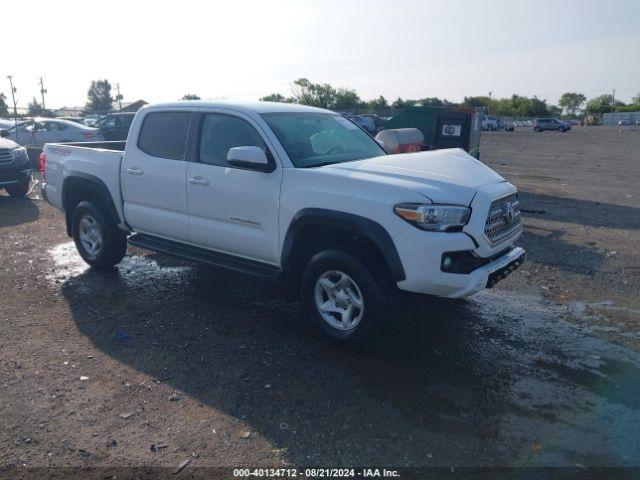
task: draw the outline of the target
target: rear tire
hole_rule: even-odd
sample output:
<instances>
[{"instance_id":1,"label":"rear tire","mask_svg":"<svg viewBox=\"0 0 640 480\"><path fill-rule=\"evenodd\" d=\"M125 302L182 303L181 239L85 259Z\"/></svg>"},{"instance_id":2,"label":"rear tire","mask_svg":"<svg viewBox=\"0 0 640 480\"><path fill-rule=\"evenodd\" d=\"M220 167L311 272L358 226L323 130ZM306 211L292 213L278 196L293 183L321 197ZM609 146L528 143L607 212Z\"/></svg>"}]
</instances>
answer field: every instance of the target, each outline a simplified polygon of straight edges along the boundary
<instances>
[{"instance_id":1,"label":"rear tire","mask_svg":"<svg viewBox=\"0 0 640 480\"><path fill-rule=\"evenodd\" d=\"M126 235L103 211L99 206L88 201L82 201L76 207L73 213L72 224L72 234L77 250L86 263L97 270L108 270L120 262L126 253L127 245Z\"/></svg>"},{"instance_id":2,"label":"rear tire","mask_svg":"<svg viewBox=\"0 0 640 480\"><path fill-rule=\"evenodd\" d=\"M381 322L387 302L385 293L382 287L384 283L353 255L343 250L331 249L319 252L308 261L302 276L301 294L303 306L310 320L332 338L342 341L351 341L364 338Z\"/></svg>"},{"instance_id":3,"label":"rear tire","mask_svg":"<svg viewBox=\"0 0 640 480\"><path fill-rule=\"evenodd\" d=\"M534 132L540 132L543 130L539 127L537 126L533 128Z\"/></svg>"},{"instance_id":4,"label":"rear tire","mask_svg":"<svg viewBox=\"0 0 640 480\"><path fill-rule=\"evenodd\" d=\"M18 183L7 186L5 188L8 194L12 197L19 198L23 198L27 196L30 190L31 184L31 180L29 176Z\"/></svg>"}]
</instances>

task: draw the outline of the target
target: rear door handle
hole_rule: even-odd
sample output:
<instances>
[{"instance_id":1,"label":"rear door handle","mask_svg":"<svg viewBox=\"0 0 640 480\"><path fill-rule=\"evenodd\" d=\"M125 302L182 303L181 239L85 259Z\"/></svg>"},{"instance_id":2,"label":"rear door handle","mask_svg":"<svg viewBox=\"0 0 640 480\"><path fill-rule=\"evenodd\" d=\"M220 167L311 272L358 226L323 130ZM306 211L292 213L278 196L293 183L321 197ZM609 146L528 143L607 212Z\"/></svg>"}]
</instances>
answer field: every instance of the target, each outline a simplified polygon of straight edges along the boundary
<instances>
[{"instance_id":1,"label":"rear door handle","mask_svg":"<svg viewBox=\"0 0 640 480\"><path fill-rule=\"evenodd\" d=\"M202 186L206 186L210 185L210 182L204 178L200 176L195 176L197 177L192 177L188 178L188 182L194 185Z\"/></svg>"},{"instance_id":2,"label":"rear door handle","mask_svg":"<svg viewBox=\"0 0 640 480\"><path fill-rule=\"evenodd\" d=\"M126 172L132 175L143 175L144 173L145 172L141 169L137 167L126 168Z\"/></svg>"}]
</instances>

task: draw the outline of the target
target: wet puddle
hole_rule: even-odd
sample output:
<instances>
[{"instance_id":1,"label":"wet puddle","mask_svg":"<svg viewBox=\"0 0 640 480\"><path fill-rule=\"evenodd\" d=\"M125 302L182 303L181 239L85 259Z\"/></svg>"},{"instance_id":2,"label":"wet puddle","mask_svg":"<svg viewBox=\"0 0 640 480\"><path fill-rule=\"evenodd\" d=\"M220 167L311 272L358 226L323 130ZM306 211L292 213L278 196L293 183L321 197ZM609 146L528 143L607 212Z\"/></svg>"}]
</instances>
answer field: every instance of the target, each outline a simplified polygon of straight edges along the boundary
<instances>
[{"instance_id":1,"label":"wet puddle","mask_svg":"<svg viewBox=\"0 0 640 480\"><path fill-rule=\"evenodd\" d=\"M113 273L117 273L120 278L129 282L134 282L138 280L149 280L165 278L178 275L185 275L193 268L189 265L176 265L172 263L161 265L155 258L139 255L127 255L115 268ZM46 276L47 280L54 284L60 284L81 276L92 273L89 267L80 256L77 251L74 242L67 242L51 248L48 252L54 266Z\"/></svg>"}]
</instances>

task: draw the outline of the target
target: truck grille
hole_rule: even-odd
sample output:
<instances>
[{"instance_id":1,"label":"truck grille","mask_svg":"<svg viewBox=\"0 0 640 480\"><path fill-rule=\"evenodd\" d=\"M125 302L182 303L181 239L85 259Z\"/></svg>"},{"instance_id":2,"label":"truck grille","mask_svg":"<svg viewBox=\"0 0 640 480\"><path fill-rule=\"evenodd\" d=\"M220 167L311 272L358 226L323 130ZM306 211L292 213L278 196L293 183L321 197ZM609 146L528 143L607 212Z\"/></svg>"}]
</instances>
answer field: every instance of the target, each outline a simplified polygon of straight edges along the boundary
<instances>
[{"instance_id":1,"label":"truck grille","mask_svg":"<svg viewBox=\"0 0 640 480\"><path fill-rule=\"evenodd\" d=\"M520 209L520 205L517 194L513 194L494 200L491 205L487 217L484 230L487 238L491 244L496 244L514 234L522 228L522 222Z\"/></svg>"},{"instance_id":2,"label":"truck grille","mask_svg":"<svg viewBox=\"0 0 640 480\"><path fill-rule=\"evenodd\" d=\"M4 164L8 164L13 162L13 157L10 149L2 148L0 150L0 165Z\"/></svg>"}]
</instances>

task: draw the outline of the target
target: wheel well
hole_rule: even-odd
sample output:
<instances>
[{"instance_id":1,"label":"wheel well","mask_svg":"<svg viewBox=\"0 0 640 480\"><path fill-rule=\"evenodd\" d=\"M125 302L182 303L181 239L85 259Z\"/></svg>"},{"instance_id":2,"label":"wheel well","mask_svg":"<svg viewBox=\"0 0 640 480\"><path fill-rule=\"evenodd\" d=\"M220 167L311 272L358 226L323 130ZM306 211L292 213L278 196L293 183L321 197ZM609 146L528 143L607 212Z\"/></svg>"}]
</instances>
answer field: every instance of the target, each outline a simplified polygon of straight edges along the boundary
<instances>
[{"instance_id":1,"label":"wheel well","mask_svg":"<svg viewBox=\"0 0 640 480\"><path fill-rule=\"evenodd\" d=\"M90 201L103 210L117 225L118 221L117 213L115 211L115 207L110 197L106 198L100 187L91 181L80 178L68 178L63 185L63 206L66 216L66 226L68 236L72 236L72 219L75 208L81 201Z\"/></svg>"},{"instance_id":2,"label":"wheel well","mask_svg":"<svg viewBox=\"0 0 640 480\"><path fill-rule=\"evenodd\" d=\"M287 274L286 295L287 300L294 301L298 299L300 294L300 284L305 265L311 257L320 251L332 248L344 250L358 259L371 270L378 280L384 283L384 287L394 287L393 277L383 254L377 245L372 240L362 233L338 227L328 227L324 225L307 225L297 232L287 259L286 270Z\"/></svg>"}]
</instances>

